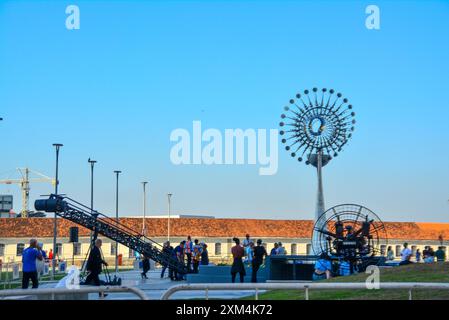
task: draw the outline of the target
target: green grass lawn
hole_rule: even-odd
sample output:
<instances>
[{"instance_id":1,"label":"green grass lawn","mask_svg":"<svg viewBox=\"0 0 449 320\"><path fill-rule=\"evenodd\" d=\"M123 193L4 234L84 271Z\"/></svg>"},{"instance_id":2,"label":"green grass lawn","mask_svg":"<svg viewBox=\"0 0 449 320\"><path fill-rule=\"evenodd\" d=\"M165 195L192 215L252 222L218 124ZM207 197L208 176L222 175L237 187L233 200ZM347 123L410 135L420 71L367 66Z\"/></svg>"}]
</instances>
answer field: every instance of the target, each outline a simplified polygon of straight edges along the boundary
<instances>
[{"instance_id":1,"label":"green grass lawn","mask_svg":"<svg viewBox=\"0 0 449 320\"><path fill-rule=\"evenodd\" d=\"M380 276L381 282L449 282L449 263L436 263L434 264L416 264L391 268L381 268L381 274ZM314 300L408 300L408 290L318 290L309 290L309 299ZM305 295L304 290L288 291L290 290L274 290L259 295L259 300L304 300ZM443 290L431 290L417 289L412 292L414 300L425 300L429 299L438 300L449 300L449 291ZM337 277L322 282L364 282L369 274L358 274L353 276L341 277ZM253 300L255 297L249 297L244 300Z\"/></svg>"}]
</instances>

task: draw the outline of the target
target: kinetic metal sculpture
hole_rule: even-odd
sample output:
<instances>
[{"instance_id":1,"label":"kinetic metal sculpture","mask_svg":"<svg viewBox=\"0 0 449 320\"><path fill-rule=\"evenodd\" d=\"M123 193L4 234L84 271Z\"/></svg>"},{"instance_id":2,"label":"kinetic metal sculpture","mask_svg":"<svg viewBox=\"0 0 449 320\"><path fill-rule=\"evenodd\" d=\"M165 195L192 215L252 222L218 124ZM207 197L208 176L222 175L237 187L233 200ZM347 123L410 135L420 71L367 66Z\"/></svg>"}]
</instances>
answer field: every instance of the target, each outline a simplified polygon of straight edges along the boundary
<instances>
[{"instance_id":1,"label":"kinetic metal sculpture","mask_svg":"<svg viewBox=\"0 0 449 320\"><path fill-rule=\"evenodd\" d=\"M340 262L340 266L344 261L350 269L350 273L358 271L363 271L369 264L376 264L379 260L379 253L384 254L386 253L381 251L381 240L386 247L387 241L387 233L384 224L375 213L365 207L354 204L346 204L336 206L323 213L316 223L313 232L318 244L320 252L325 253L331 258Z\"/></svg>"},{"instance_id":2,"label":"kinetic metal sculpture","mask_svg":"<svg viewBox=\"0 0 449 320\"><path fill-rule=\"evenodd\" d=\"M322 181L322 168L334 157L338 156L338 154L351 137L354 130L355 120L355 114L352 110L352 105L348 104L348 99L342 97L342 93L335 93L334 89L327 90L326 88L319 90L313 87L312 92L305 90L303 94L297 93L296 99L290 99L290 106L287 106L283 109L287 112L281 115L282 121L279 123L282 128L279 135L286 136L282 138L282 143L286 144L285 149L290 152L292 157L296 158L301 162L305 156L306 158L305 164L311 164L317 168L318 182L318 187L315 217L316 222L325 211ZM319 255L320 251L318 243L318 239L312 238L312 246L315 253Z\"/></svg>"}]
</instances>

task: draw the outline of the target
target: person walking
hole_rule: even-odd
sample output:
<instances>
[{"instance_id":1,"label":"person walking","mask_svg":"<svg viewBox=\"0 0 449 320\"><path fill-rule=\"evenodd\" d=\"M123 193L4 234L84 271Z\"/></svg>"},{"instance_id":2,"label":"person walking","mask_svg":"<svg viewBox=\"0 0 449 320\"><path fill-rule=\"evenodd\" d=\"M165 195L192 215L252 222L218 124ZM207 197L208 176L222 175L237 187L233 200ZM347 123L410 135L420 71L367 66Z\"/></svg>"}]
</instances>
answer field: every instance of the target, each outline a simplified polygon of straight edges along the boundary
<instances>
[{"instance_id":1,"label":"person walking","mask_svg":"<svg viewBox=\"0 0 449 320\"><path fill-rule=\"evenodd\" d=\"M147 274L147 273L150 269L150 260L144 253L142 256L142 265L143 271L141 275L142 277L142 279L148 279Z\"/></svg>"},{"instance_id":2,"label":"person walking","mask_svg":"<svg viewBox=\"0 0 449 320\"><path fill-rule=\"evenodd\" d=\"M162 252L168 256L172 257L171 256L171 253L169 251L170 242L169 241L165 241L167 242L164 242ZM169 267L167 263L162 263L162 269L160 277L161 279L164 278L165 272L168 267Z\"/></svg>"},{"instance_id":3,"label":"person walking","mask_svg":"<svg viewBox=\"0 0 449 320\"><path fill-rule=\"evenodd\" d=\"M22 289L28 289L30 279L32 282L32 288L35 289L39 286L37 269L36 264L37 260L41 261L43 258L41 252L37 248L37 239L31 239L29 243L29 247L22 252Z\"/></svg>"},{"instance_id":4,"label":"person walking","mask_svg":"<svg viewBox=\"0 0 449 320\"><path fill-rule=\"evenodd\" d=\"M257 273L260 267L263 263L264 257L268 255L264 246L262 246L262 241L263 240L259 239L257 241L257 245L254 247L253 252L254 257L252 263L252 280L250 280L254 283L257 283Z\"/></svg>"},{"instance_id":5,"label":"person walking","mask_svg":"<svg viewBox=\"0 0 449 320\"><path fill-rule=\"evenodd\" d=\"M84 284L92 284L96 286L100 286L101 284L99 277L102 271L102 265L109 266L103 259L101 252L102 240L100 239L96 239L94 245L91 250L87 261L86 268L88 272L88 276L87 276ZM100 292L99 294L100 297L106 297L107 294L102 295Z\"/></svg>"},{"instance_id":6,"label":"person walking","mask_svg":"<svg viewBox=\"0 0 449 320\"><path fill-rule=\"evenodd\" d=\"M244 256L244 248L240 245L240 241L237 237L232 240L235 242L235 246L231 247L231 251L233 258L233 262L231 270L232 279L232 283L235 283L237 273L239 274L240 278L240 282L243 283L246 273L244 265L242 259Z\"/></svg>"}]
</instances>

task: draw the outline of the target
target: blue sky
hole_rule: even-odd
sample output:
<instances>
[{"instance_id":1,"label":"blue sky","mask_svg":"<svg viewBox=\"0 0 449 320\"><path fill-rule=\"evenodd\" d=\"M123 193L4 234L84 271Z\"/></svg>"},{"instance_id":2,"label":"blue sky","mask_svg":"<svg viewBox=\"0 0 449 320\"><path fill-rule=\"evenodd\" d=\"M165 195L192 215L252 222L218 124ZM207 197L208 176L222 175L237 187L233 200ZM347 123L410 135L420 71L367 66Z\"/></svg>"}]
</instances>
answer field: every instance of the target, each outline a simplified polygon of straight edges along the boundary
<instances>
[{"instance_id":1,"label":"blue sky","mask_svg":"<svg viewBox=\"0 0 449 320\"><path fill-rule=\"evenodd\" d=\"M204 128L277 128L282 108L298 91L316 86L336 89L350 99L357 114L356 132L344 151L323 170L326 207L346 203L357 203L367 206L386 220L449 222L449 113L448 104L449 80L449 1L443 1L226 1L122 1L1 1L0 6L0 116L5 119L0 125L3 151L0 160L0 178L14 177L13 168L26 166L52 176L54 164L53 142L65 143L61 155L61 191L82 202L89 203L89 156L99 161L96 171L96 208L106 213L114 211L114 169L122 169L120 210L125 215L141 214L141 181L150 180L149 212L163 215L166 211L166 193L173 192L173 209L175 213L214 215L220 217L310 219L314 213L316 179L314 169L291 159L285 151L279 149L279 170L275 176L259 176L256 166L173 166L170 161L170 132L177 128L191 129L193 120L201 120ZM365 7L370 4L379 5L381 14L381 30L368 30L365 26ZM81 13L81 30L65 29L65 8L72 3L78 5ZM0 193L14 193L16 211L20 210L20 194L17 186L0 186ZM32 199L51 191L51 186L34 184L31 191Z\"/></svg>"}]
</instances>

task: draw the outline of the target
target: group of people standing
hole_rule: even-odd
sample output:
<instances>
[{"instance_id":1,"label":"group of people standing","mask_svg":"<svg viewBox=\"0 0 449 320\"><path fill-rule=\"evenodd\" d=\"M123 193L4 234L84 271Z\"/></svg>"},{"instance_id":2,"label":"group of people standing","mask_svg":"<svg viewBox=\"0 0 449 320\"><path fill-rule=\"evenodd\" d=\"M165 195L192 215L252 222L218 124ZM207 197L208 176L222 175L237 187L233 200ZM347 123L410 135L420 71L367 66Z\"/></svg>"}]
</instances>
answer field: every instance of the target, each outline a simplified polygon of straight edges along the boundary
<instances>
[{"instance_id":1,"label":"group of people standing","mask_svg":"<svg viewBox=\"0 0 449 320\"><path fill-rule=\"evenodd\" d=\"M244 258L244 262L252 266L252 262L254 257L254 250L257 245L251 238L249 234L246 234L245 239L244 239L242 244L244 249L245 256ZM287 255L287 252L285 248L281 242L276 242L278 243L274 243L274 247L271 249L270 254L271 256L276 255Z\"/></svg>"},{"instance_id":2,"label":"group of people standing","mask_svg":"<svg viewBox=\"0 0 449 320\"><path fill-rule=\"evenodd\" d=\"M209 265L209 259L207 245L202 242L200 243L198 239L192 240L191 236L188 236L186 240L181 241L174 249L168 241L163 244L163 251L166 255L179 262L186 267L188 273L199 273L199 265ZM176 281L183 280L184 275L180 274L173 268L167 264L162 264L161 278L164 278L166 270L168 269L168 275L171 280Z\"/></svg>"},{"instance_id":3,"label":"group of people standing","mask_svg":"<svg viewBox=\"0 0 449 320\"><path fill-rule=\"evenodd\" d=\"M414 254L416 263L423 261L425 263L434 263L436 259L439 262L444 262L446 259L446 253L443 246L439 246L437 252L430 246L425 246L423 251L421 253L420 249L417 249ZM413 253L409 247L408 243L404 243L401 252L401 260L400 265L405 265L413 263L411 259L412 259ZM393 261L395 258L395 253L390 245L387 249L387 261Z\"/></svg>"},{"instance_id":4,"label":"group of people standing","mask_svg":"<svg viewBox=\"0 0 449 320\"><path fill-rule=\"evenodd\" d=\"M238 273L240 278L240 282L243 283L246 275L245 265L244 267L243 258L246 256L244 255L252 257L249 260L251 264L252 268L252 277L251 282L256 283L257 281L257 273L264 261L264 257L266 257L267 253L265 248L262 244L262 239L257 240L256 245L250 240L250 236L246 234L246 238L244 241L242 246L238 238L234 238L235 246L231 247L231 251L233 258L233 263L231 269L232 282L235 283L237 275Z\"/></svg>"}]
</instances>

